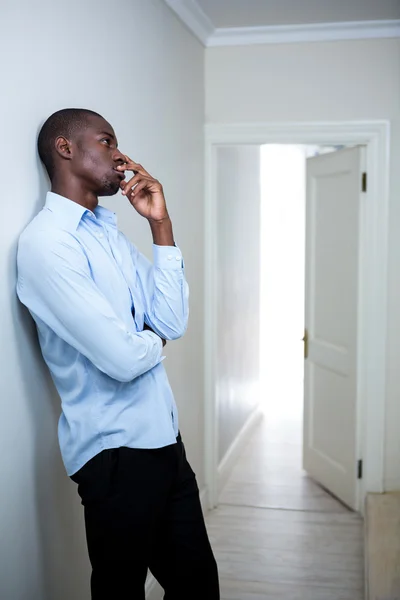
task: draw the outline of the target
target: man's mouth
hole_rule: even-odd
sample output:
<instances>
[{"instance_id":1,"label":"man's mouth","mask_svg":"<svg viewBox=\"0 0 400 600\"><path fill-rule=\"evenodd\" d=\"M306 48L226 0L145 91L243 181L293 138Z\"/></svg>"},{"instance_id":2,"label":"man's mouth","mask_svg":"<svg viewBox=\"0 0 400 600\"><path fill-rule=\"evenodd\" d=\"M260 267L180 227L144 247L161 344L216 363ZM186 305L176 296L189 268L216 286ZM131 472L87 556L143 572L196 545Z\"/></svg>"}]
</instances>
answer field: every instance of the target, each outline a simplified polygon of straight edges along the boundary
<instances>
[{"instance_id":1,"label":"man's mouth","mask_svg":"<svg viewBox=\"0 0 400 600\"><path fill-rule=\"evenodd\" d=\"M125 179L125 173L116 169L113 170L120 176L121 180Z\"/></svg>"}]
</instances>

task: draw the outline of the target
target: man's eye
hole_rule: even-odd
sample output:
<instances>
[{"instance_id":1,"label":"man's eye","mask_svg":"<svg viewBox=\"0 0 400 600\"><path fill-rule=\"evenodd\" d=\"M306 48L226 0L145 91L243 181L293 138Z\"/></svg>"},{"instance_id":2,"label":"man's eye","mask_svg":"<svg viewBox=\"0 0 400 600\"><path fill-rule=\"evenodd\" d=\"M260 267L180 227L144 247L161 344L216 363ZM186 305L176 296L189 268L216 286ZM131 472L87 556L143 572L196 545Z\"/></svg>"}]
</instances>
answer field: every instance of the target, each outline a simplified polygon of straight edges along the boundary
<instances>
[{"instance_id":1,"label":"man's eye","mask_svg":"<svg viewBox=\"0 0 400 600\"><path fill-rule=\"evenodd\" d=\"M110 145L110 141L109 138L104 138L100 141L103 143L104 142L108 145Z\"/></svg>"}]
</instances>

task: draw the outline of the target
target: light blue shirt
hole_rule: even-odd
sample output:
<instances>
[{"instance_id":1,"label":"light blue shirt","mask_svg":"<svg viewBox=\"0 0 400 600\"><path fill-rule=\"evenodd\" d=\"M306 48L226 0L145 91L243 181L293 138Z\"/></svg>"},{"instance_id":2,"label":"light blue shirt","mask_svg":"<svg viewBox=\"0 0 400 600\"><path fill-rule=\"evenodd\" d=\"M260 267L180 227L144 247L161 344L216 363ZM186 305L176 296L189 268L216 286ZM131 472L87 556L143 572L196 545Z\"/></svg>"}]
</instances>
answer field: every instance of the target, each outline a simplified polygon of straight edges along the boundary
<instances>
[{"instance_id":1,"label":"light blue shirt","mask_svg":"<svg viewBox=\"0 0 400 600\"><path fill-rule=\"evenodd\" d=\"M188 317L188 291L181 252L177 247L153 246L154 266L149 262L117 228L116 214L99 205L93 212L62 196L49 192L43 209L26 228L19 239L17 293L22 303L27 306L37 325L41 350L61 399L62 412L59 420L58 431L61 452L68 475L73 475L88 461L104 449L125 446L135 448L158 448L176 443L178 432L178 417L174 399L162 361L162 339L175 340L185 333ZM155 332L143 330L145 321Z\"/></svg>"}]
</instances>

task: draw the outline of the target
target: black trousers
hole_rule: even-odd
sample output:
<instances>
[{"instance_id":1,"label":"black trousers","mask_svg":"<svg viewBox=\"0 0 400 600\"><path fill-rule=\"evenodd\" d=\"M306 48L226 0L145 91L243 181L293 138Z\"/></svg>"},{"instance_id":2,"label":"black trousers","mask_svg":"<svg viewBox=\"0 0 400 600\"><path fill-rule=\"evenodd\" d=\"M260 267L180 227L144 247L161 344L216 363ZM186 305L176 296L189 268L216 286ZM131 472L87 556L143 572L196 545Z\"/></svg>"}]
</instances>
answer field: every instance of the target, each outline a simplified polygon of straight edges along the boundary
<instances>
[{"instance_id":1,"label":"black trousers","mask_svg":"<svg viewBox=\"0 0 400 600\"><path fill-rule=\"evenodd\" d=\"M200 504L199 492L194 473L187 460L183 443L179 435L176 444L160 449L143 450L124 447L102 451L70 478L78 484L78 490L84 509L87 543L92 568L91 585L91 600L145 600L145 580L149 569L165 591L164 600L219 600L219 587L217 567L210 545Z\"/></svg>"}]
</instances>

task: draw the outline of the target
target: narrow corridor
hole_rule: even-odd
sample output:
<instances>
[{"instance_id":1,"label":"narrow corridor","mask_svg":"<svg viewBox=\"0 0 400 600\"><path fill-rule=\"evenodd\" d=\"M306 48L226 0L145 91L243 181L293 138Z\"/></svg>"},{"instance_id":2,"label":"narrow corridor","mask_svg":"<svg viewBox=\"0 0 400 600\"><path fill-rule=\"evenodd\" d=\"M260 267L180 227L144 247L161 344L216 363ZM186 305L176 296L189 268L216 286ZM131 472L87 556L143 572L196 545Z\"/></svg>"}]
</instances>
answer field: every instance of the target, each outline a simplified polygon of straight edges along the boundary
<instances>
[{"instance_id":1,"label":"narrow corridor","mask_svg":"<svg viewBox=\"0 0 400 600\"><path fill-rule=\"evenodd\" d=\"M363 600L363 520L347 509L306 476L301 467L301 425L298 417L292 418L281 414L262 421L245 449L221 495L219 508L207 516L208 529L220 570L222 600Z\"/></svg>"}]
</instances>

